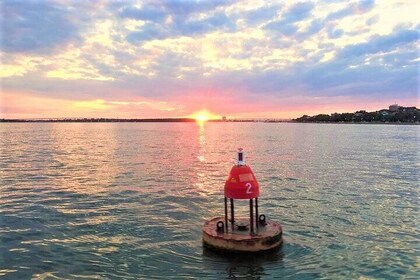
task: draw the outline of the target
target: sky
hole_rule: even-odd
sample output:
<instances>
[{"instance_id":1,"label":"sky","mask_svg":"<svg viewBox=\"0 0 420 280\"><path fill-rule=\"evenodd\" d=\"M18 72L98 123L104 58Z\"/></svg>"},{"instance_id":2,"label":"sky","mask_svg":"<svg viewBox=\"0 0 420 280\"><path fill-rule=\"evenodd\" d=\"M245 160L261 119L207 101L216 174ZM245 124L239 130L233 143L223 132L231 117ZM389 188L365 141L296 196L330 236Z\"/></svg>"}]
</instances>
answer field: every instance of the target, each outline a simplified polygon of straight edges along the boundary
<instances>
[{"instance_id":1,"label":"sky","mask_svg":"<svg viewBox=\"0 0 420 280\"><path fill-rule=\"evenodd\" d=\"M154 118L189 117L204 109L213 117L244 118L268 118L285 119L322 113L349 112L360 110L375 111L396 103L405 106L420 106L419 73L419 53L420 1L414 0L317 1L197 0L99 1L0 0L1 81L0 106L0 118L65 118L69 117Z\"/></svg>"}]
</instances>

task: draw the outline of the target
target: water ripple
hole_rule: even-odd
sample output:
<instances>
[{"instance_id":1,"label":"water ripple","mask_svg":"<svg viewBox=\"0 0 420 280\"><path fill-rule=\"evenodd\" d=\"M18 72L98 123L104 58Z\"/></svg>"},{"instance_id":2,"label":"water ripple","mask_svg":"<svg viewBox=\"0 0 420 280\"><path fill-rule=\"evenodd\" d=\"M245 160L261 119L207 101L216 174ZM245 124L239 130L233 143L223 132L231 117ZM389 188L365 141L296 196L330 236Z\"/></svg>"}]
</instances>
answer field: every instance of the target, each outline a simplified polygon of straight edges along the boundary
<instances>
[{"instance_id":1,"label":"water ripple","mask_svg":"<svg viewBox=\"0 0 420 280\"><path fill-rule=\"evenodd\" d=\"M419 155L416 151L419 143L417 126L380 126L211 123L201 126L194 124L116 124L1 124L0 129L0 276L6 279L307 279L379 279L419 278L417 257L418 239L417 221L418 207ZM232 163L232 151L239 146L246 147L247 157L261 185L260 211L270 219L282 222L284 230L284 244L278 253L259 256L224 256L201 248L201 226L206 218L223 214L223 184ZM238 215L247 215L246 203L237 202Z\"/></svg>"}]
</instances>

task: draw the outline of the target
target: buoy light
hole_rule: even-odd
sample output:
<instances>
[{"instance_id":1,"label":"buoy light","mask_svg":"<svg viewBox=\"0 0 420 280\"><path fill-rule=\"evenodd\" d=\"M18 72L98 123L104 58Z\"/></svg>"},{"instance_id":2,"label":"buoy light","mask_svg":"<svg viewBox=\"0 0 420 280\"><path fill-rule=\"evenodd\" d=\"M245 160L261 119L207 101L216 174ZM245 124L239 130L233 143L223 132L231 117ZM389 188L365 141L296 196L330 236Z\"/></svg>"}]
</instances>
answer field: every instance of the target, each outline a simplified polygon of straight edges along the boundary
<instances>
[{"instance_id":1,"label":"buoy light","mask_svg":"<svg viewBox=\"0 0 420 280\"><path fill-rule=\"evenodd\" d=\"M244 157L244 153L242 148L239 148L237 154L238 156L237 161L237 165L245 165Z\"/></svg>"}]
</instances>

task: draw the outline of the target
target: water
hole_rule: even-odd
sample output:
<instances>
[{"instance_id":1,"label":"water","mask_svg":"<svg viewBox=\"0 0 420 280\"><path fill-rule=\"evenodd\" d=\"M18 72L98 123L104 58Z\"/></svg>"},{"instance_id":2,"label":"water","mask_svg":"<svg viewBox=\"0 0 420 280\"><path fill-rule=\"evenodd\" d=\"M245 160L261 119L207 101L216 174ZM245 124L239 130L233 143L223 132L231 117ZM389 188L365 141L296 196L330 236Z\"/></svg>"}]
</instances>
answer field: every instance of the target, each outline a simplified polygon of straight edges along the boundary
<instances>
[{"instance_id":1,"label":"water","mask_svg":"<svg viewBox=\"0 0 420 280\"><path fill-rule=\"evenodd\" d=\"M420 141L420 126L367 125L228 123L109 123L5 123L0 125L0 279L117 279L320 279L419 279L418 262L418 196L420 161L419 149ZM202 249L201 226L205 219L223 214L223 185L233 162L236 147L245 147L247 159L261 185L260 212L283 225L285 242L279 253L258 257L223 257ZM248 204L237 201L237 210L245 215Z\"/></svg>"}]
</instances>

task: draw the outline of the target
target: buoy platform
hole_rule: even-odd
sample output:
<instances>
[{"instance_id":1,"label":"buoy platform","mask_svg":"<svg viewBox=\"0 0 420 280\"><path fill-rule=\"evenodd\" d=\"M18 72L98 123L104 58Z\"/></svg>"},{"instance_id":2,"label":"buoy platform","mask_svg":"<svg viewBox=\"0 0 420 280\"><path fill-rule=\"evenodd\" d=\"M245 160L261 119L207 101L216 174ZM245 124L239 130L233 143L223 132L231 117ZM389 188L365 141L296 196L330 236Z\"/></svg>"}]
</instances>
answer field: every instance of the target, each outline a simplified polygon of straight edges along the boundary
<instances>
[{"instance_id":1,"label":"buoy platform","mask_svg":"<svg viewBox=\"0 0 420 280\"><path fill-rule=\"evenodd\" d=\"M278 223L267 221L264 226L262 223L256 230L254 234L250 233L246 219L240 219L234 224L234 229L226 232L218 227L218 223L224 221L224 217L216 217L204 223L202 230L203 230L203 245L212 250L228 253L239 253L243 252L256 253L261 252L274 251L280 248L282 244L282 226Z\"/></svg>"},{"instance_id":2,"label":"buoy platform","mask_svg":"<svg viewBox=\"0 0 420 280\"><path fill-rule=\"evenodd\" d=\"M283 233L281 224L266 220L266 215L259 215L258 204L258 198L260 193L259 184L249 166L245 164L243 149L239 148L238 151L237 163L232 168L224 186L224 217L219 217L213 218L205 222L202 228L202 234L203 245L208 248L213 250L231 253L238 252L256 253L269 251L277 249L283 244L282 235ZM234 199L249 200L249 218L235 218ZM228 209L228 201L230 201L230 219Z\"/></svg>"}]
</instances>

